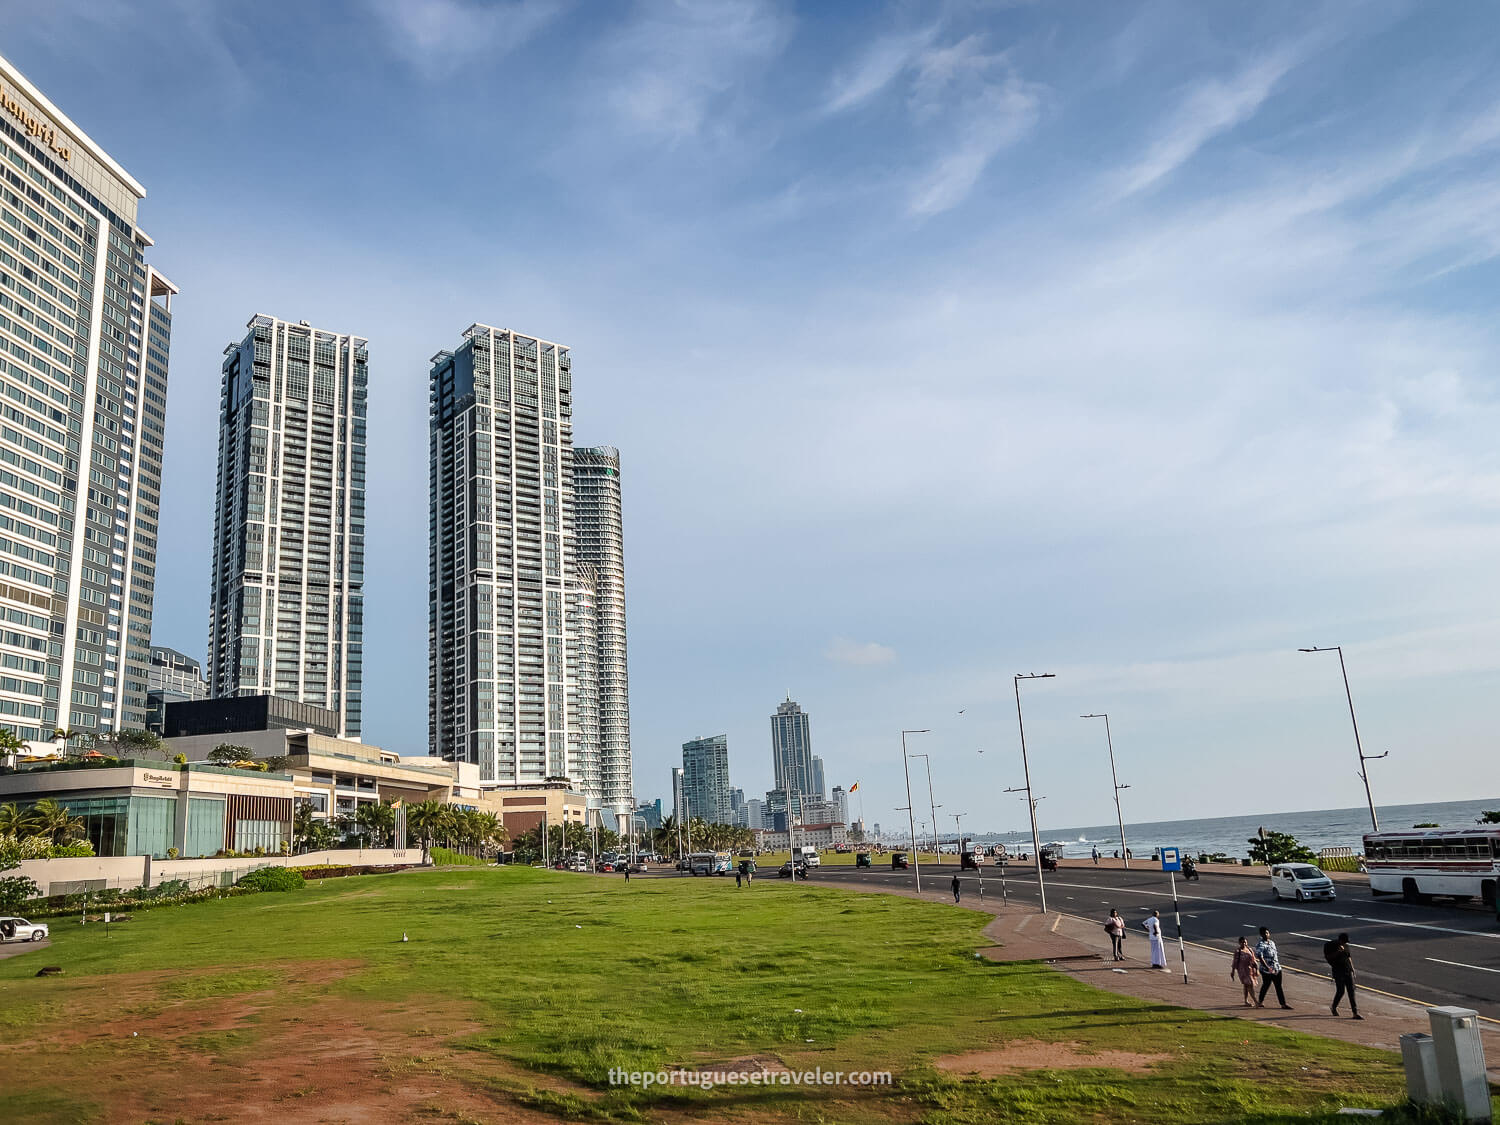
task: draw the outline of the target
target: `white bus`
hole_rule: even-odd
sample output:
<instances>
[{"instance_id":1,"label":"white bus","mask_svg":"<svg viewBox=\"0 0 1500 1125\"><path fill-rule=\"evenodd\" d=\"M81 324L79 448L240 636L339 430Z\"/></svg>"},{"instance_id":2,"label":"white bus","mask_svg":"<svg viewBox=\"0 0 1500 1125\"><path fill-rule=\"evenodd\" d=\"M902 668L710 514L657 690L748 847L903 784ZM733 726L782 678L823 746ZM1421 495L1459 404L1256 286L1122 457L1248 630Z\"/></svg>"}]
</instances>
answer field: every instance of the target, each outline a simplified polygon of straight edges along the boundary
<instances>
[{"instance_id":1,"label":"white bus","mask_svg":"<svg viewBox=\"0 0 1500 1125\"><path fill-rule=\"evenodd\" d=\"M1373 833L1363 836L1366 861L1372 895L1401 894L1407 902L1426 902L1434 895L1451 896L1462 902L1478 897L1487 905L1495 907L1497 879L1500 873L1500 826L1479 826L1461 829L1419 829Z\"/></svg>"},{"instance_id":2,"label":"white bus","mask_svg":"<svg viewBox=\"0 0 1500 1125\"><path fill-rule=\"evenodd\" d=\"M728 851L720 852L702 852L690 854L688 858L688 869L691 875L726 875L731 871L732 857Z\"/></svg>"}]
</instances>

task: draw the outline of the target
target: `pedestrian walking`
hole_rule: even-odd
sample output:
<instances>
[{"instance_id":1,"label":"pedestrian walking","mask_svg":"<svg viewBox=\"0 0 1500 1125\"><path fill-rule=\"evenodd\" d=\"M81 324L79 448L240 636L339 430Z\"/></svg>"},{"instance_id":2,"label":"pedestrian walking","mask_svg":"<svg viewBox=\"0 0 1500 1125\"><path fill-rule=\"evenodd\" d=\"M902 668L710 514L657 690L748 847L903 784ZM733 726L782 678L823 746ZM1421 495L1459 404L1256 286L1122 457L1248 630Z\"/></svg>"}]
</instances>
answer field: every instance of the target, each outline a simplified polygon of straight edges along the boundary
<instances>
[{"instance_id":1,"label":"pedestrian walking","mask_svg":"<svg viewBox=\"0 0 1500 1125\"><path fill-rule=\"evenodd\" d=\"M743 877L740 871L736 869L736 885L737 889L742 888L742 881Z\"/></svg>"},{"instance_id":2,"label":"pedestrian walking","mask_svg":"<svg viewBox=\"0 0 1500 1125\"><path fill-rule=\"evenodd\" d=\"M1153 910L1150 916L1144 920L1143 926L1149 937L1151 963L1151 968L1167 971L1165 948L1162 935L1159 911Z\"/></svg>"},{"instance_id":3,"label":"pedestrian walking","mask_svg":"<svg viewBox=\"0 0 1500 1125\"><path fill-rule=\"evenodd\" d=\"M1094 865L1098 866L1100 858L1100 852L1096 844L1092 849L1092 858Z\"/></svg>"},{"instance_id":4,"label":"pedestrian walking","mask_svg":"<svg viewBox=\"0 0 1500 1125\"><path fill-rule=\"evenodd\" d=\"M1230 972L1230 980L1238 976L1242 985L1244 1006L1249 1007L1259 1006L1254 997L1254 990L1258 972L1256 956L1249 947L1247 937L1241 936L1233 956Z\"/></svg>"},{"instance_id":5,"label":"pedestrian walking","mask_svg":"<svg viewBox=\"0 0 1500 1125\"><path fill-rule=\"evenodd\" d=\"M952 879L952 891L955 904L960 903L961 891L961 883L959 878L956 874Z\"/></svg>"},{"instance_id":6,"label":"pedestrian walking","mask_svg":"<svg viewBox=\"0 0 1500 1125\"><path fill-rule=\"evenodd\" d=\"M1261 926L1259 930L1260 940L1254 949L1259 966L1262 983L1259 994L1257 1006L1262 1006L1269 990L1274 986L1278 1002L1283 1009L1290 1009L1283 991L1283 972L1279 959L1279 952L1268 927Z\"/></svg>"},{"instance_id":7,"label":"pedestrian walking","mask_svg":"<svg viewBox=\"0 0 1500 1125\"><path fill-rule=\"evenodd\" d=\"M1352 958L1348 946L1349 939L1347 933L1341 933L1337 938L1325 944L1324 955L1332 970L1332 977L1336 986L1335 995L1330 1009L1333 1015L1338 1016L1340 1002L1347 995L1353 1020L1362 1020L1357 1008L1354 973Z\"/></svg>"},{"instance_id":8,"label":"pedestrian walking","mask_svg":"<svg viewBox=\"0 0 1500 1125\"><path fill-rule=\"evenodd\" d=\"M1126 932L1126 927L1123 919L1119 914L1117 909L1112 908L1109 917L1105 922L1104 926L1112 941L1113 953L1113 960L1117 962L1125 960L1123 953L1123 948Z\"/></svg>"},{"instance_id":9,"label":"pedestrian walking","mask_svg":"<svg viewBox=\"0 0 1500 1125\"><path fill-rule=\"evenodd\" d=\"M624 866L624 880L627 885L630 880L630 868L628 862Z\"/></svg>"}]
</instances>

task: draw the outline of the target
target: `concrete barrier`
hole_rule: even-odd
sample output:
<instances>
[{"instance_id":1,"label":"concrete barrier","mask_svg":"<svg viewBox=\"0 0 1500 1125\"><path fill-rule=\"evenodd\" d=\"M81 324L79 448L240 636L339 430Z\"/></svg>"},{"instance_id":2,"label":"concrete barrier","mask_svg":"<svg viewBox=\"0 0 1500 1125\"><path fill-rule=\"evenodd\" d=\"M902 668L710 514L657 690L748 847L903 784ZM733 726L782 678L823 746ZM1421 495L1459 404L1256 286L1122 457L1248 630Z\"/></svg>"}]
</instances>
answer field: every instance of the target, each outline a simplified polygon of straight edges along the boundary
<instances>
[{"instance_id":1,"label":"concrete barrier","mask_svg":"<svg viewBox=\"0 0 1500 1125\"><path fill-rule=\"evenodd\" d=\"M22 861L15 874L33 879L43 896L156 886L169 881L181 881L196 889L213 886L230 886L249 871L270 866L303 867L331 865L360 867L419 866L423 861L421 849L361 849L328 850L285 856L159 860L144 856L67 858Z\"/></svg>"}]
</instances>

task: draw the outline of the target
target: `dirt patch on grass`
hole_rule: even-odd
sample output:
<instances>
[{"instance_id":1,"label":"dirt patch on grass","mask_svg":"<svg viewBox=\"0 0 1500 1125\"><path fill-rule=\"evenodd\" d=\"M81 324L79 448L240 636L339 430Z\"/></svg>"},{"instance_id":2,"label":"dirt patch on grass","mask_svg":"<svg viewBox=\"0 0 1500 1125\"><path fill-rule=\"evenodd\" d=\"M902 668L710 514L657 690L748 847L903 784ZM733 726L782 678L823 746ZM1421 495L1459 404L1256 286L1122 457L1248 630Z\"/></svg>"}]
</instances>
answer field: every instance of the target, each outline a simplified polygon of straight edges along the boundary
<instances>
[{"instance_id":1,"label":"dirt patch on grass","mask_svg":"<svg viewBox=\"0 0 1500 1125\"><path fill-rule=\"evenodd\" d=\"M937 1068L951 1073L989 1078L1029 1070L1053 1069L1106 1068L1136 1073L1147 1072L1153 1065L1171 1060L1171 1056L1102 1048L1093 1050L1075 1042L1048 1042L1037 1040L1016 1040L993 1048L942 1057L934 1061Z\"/></svg>"},{"instance_id":2,"label":"dirt patch on grass","mask_svg":"<svg viewBox=\"0 0 1500 1125\"><path fill-rule=\"evenodd\" d=\"M276 987L240 992L233 972L224 973L227 994L163 998L179 975L167 973L124 974L102 982L72 981L51 998L66 1005L70 1019L33 1025L24 1040L0 1045L0 1065L12 1090L67 1091L80 1097L108 1090L108 1120L263 1121L285 1125L452 1121L528 1125L557 1119L528 1108L478 1079L474 1052L450 1044L481 1029L467 1004L445 998L407 996L376 1001L329 992L328 983L355 970L360 962L311 962L276 966ZM49 1120L84 1120L83 1103Z\"/></svg>"}]
</instances>

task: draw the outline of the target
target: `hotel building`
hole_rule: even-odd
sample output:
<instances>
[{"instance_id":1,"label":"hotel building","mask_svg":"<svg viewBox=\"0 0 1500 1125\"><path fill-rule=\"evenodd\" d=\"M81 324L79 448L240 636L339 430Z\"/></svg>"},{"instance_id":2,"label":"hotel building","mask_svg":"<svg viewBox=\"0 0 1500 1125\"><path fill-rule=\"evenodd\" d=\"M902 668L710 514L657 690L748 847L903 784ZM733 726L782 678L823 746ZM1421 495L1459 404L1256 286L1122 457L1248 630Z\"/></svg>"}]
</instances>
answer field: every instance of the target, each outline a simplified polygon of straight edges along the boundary
<instances>
[{"instance_id":1,"label":"hotel building","mask_svg":"<svg viewBox=\"0 0 1500 1125\"><path fill-rule=\"evenodd\" d=\"M136 224L145 189L7 61L0 57L0 438L0 725L39 749L60 729L99 734L144 726L159 514L172 298L177 288L144 260L152 241Z\"/></svg>"}]
</instances>

